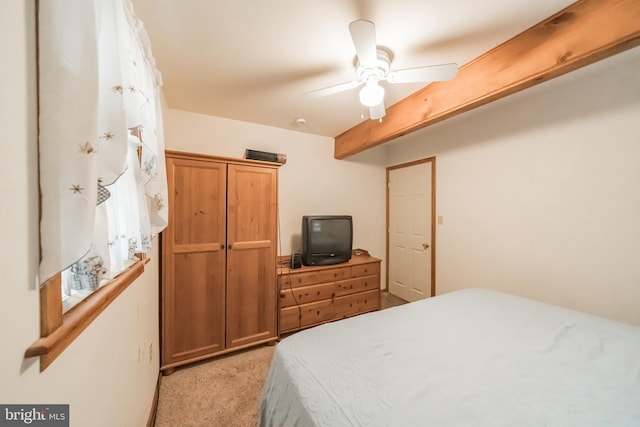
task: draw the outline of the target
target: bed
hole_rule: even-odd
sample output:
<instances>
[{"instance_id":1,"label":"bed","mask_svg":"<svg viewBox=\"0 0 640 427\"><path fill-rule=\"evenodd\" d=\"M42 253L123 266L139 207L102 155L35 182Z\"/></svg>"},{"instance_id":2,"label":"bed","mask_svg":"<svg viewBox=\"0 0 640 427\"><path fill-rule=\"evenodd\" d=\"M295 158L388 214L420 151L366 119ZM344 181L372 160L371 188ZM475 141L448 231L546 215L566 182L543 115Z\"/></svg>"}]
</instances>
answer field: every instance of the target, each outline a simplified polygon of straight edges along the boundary
<instances>
[{"instance_id":1,"label":"bed","mask_svg":"<svg viewBox=\"0 0 640 427\"><path fill-rule=\"evenodd\" d=\"M325 324L287 337L277 345L264 387L260 410L260 426L327 426L331 427L370 426L640 426L640 327L617 322L496 291L481 289L467 289L408 304Z\"/></svg>"}]
</instances>

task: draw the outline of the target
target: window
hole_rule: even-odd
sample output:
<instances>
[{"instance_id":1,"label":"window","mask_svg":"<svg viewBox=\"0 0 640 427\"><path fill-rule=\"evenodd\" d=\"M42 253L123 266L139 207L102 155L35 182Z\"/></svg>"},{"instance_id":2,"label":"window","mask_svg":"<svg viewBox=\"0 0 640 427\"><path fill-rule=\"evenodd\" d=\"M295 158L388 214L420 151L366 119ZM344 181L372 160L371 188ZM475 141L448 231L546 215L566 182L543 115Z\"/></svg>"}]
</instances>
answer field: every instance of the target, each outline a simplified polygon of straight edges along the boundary
<instances>
[{"instance_id":1,"label":"window","mask_svg":"<svg viewBox=\"0 0 640 427\"><path fill-rule=\"evenodd\" d=\"M139 153L142 154L142 141L137 137L141 133L137 130L128 137L127 168L115 182L108 186L98 185L98 191L94 233L91 250L79 260L61 273L61 285L63 312L67 311L102 286L106 284L140 259L139 254L145 253L151 248L151 234L147 203L145 196L144 185Z\"/></svg>"},{"instance_id":2,"label":"window","mask_svg":"<svg viewBox=\"0 0 640 427\"><path fill-rule=\"evenodd\" d=\"M41 251L40 276L41 338L25 352L26 357L41 356L41 371L48 366L99 313L143 272L146 258L143 254L150 246L152 237L165 227L167 222L166 183L159 90L160 80L142 24L135 16L130 0L118 0L107 2L87 2L80 0L61 0L38 3L39 128L41 211L40 235Z\"/></svg>"}]
</instances>

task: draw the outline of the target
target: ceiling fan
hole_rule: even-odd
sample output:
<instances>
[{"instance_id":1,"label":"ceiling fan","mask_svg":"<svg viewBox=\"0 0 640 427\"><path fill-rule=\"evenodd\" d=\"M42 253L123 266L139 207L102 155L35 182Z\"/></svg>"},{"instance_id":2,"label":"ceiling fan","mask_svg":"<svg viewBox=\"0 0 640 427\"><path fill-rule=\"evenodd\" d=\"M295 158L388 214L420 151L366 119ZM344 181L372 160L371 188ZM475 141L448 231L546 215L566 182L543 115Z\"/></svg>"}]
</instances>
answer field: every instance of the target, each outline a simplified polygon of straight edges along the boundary
<instances>
[{"instance_id":1,"label":"ceiling fan","mask_svg":"<svg viewBox=\"0 0 640 427\"><path fill-rule=\"evenodd\" d=\"M305 93L316 97L327 96L364 85L360 90L359 97L362 105L369 108L370 119L381 119L385 115L384 100L384 88L379 84L382 80L392 84L401 83L430 82L436 81L449 80L456 75L458 68L457 64L452 63L398 70L391 70L391 56L389 50L376 45L375 26L371 21L360 19L349 23L349 29L356 52L357 57L356 70L357 80L332 86Z\"/></svg>"}]
</instances>

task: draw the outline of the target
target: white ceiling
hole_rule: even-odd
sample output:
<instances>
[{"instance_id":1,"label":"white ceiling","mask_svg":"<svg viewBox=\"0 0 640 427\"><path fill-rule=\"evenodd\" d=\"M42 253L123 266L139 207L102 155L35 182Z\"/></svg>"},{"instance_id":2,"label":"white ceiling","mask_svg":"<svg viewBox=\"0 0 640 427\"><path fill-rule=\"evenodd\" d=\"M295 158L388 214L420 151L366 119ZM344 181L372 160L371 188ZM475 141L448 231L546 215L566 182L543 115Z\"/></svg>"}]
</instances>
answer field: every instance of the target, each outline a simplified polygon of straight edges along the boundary
<instances>
[{"instance_id":1,"label":"white ceiling","mask_svg":"<svg viewBox=\"0 0 640 427\"><path fill-rule=\"evenodd\" d=\"M394 56L391 69L400 69L454 62L461 66L485 52L571 4L569 0L296 0L132 0L136 13L144 23L150 38L157 65L163 76L165 96L169 107L216 116L333 137L361 122L363 112L356 89L322 98L302 96L306 92L356 79L353 64L355 53L348 28L349 22L360 18L373 21L376 26L377 44L390 49ZM386 90L385 103L387 107L419 89L423 84L383 84ZM300 126L295 123L297 118L304 118L307 124Z\"/></svg>"}]
</instances>

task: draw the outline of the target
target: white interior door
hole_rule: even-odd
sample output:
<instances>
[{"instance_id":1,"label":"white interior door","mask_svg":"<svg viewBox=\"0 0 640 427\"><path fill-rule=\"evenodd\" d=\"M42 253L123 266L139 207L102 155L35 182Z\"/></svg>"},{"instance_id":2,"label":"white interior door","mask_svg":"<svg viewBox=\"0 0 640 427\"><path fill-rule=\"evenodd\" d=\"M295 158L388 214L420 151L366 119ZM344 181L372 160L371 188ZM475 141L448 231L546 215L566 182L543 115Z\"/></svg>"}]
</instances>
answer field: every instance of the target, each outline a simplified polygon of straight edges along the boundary
<instances>
[{"instance_id":1,"label":"white interior door","mask_svg":"<svg viewBox=\"0 0 640 427\"><path fill-rule=\"evenodd\" d=\"M388 233L389 273L388 281L389 285L389 292L408 301L414 301L432 296L432 253L433 249L432 222L432 182L433 158L424 162L401 167L390 168L388 172L389 229Z\"/></svg>"}]
</instances>

